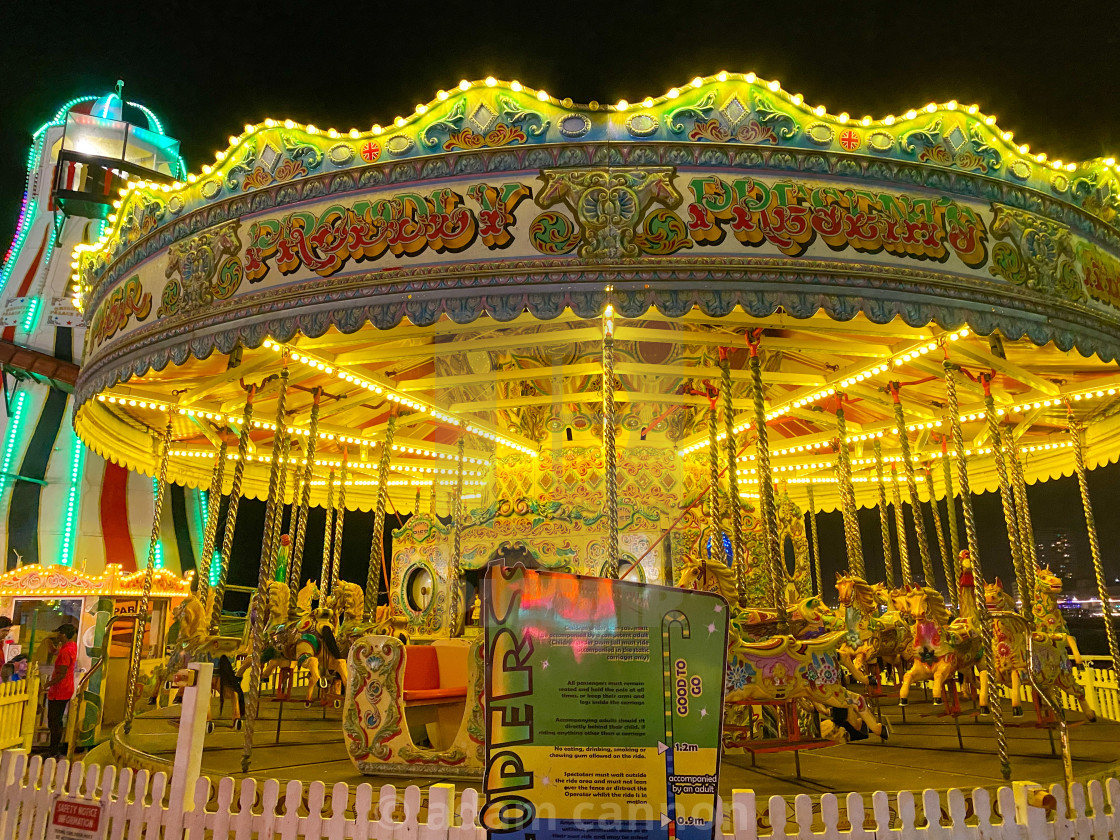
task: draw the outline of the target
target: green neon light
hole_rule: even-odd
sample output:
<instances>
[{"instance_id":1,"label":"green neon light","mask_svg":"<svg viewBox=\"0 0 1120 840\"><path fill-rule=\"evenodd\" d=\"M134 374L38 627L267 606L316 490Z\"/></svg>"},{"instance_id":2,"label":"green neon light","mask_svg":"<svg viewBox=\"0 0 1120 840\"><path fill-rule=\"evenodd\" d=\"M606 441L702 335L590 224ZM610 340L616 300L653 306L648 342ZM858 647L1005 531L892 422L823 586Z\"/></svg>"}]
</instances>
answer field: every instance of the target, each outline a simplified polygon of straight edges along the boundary
<instances>
[{"instance_id":1,"label":"green neon light","mask_svg":"<svg viewBox=\"0 0 1120 840\"><path fill-rule=\"evenodd\" d=\"M157 540L155 548L155 552L154 565L156 569L162 569L164 564L162 540ZM153 498L158 498L158 480L154 475L152 479L153 489Z\"/></svg>"},{"instance_id":2,"label":"green neon light","mask_svg":"<svg viewBox=\"0 0 1120 840\"><path fill-rule=\"evenodd\" d=\"M6 489L9 483L10 469L23 416L23 411L27 395L27 391L19 391L15 397L15 405L10 415L5 444L3 459L0 463L0 495Z\"/></svg>"},{"instance_id":3,"label":"green neon light","mask_svg":"<svg viewBox=\"0 0 1120 840\"><path fill-rule=\"evenodd\" d=\"M82 440L75 435L72 453L72 461L70 475L70 485L67 496L67 504L63 537L59 561L62 565L71 566L73 561L74 521L79 499L82 470L84 460L85 450Z\"/></svg>"},{"instance_id":4,"label":"green neon light","mask_svg":"<svg viewBox=\"0 0 1120 840\"><path fill-rule=\"evenodd\" d=\"M216 549L213 553L210 566L210 585L215 587L220 583L221 567L221 551Z\"/></svg>"},{"instance_id":5,"label":"green neon light","mask_svg":"<svg viewBox=\"0 0 1120 840\"><path fill-rule=\"evenodd\" d=\"M41 301L39 297L32 297L30 301L21 326L21 330L25 333L30 333L33 329L36 323L39 312Z\"/></svg>"}]
</instances>

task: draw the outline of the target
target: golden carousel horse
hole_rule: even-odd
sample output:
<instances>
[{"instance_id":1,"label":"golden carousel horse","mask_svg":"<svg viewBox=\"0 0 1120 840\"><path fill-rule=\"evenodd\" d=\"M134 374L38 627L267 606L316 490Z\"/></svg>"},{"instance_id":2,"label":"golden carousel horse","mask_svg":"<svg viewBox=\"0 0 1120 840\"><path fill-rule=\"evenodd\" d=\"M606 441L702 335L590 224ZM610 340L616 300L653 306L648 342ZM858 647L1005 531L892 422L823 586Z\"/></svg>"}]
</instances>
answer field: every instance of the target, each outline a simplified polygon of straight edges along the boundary
<instances>
[{"instance_id":1,"label":"golden carousel horse","mask_svg":"<svg viewBox=\"0 0 1120 840\"><path fill-rule=\"evenodd\" d=\"M839 649L839 655L846 668L859 683L868 684L869 680L865 670L868 662L880 659L901 672L913 657L913 630L896 605L892 611L880 614L880 605L886 603L893 605L893 599L883 597L886 588L873 587L861 578L850 574L844 575L838 573L836 584L847 634Z\"/></svg>"},{"instance_id":2,"label":"golden carousel horse","mask_svg":"<svg viewBox=\"0 0 1120 840\"><path fill-rule=\"evenodd\" d=\"M1064 636L1065 642L1073 656L1074 663L1080 667L1084 665L1076 640L1069 632L1065 618L1058 605L1057 600L1063 589L1063 581L1047 567L1036 567L1034 571L1034 600L1032 606L1032 612L1036 629L1043 632L1060 634Z\"/></svg>"},{"instance_id":3,"label":"golden carousel horse","mask_svg":"<svg viewBox=\"0 0 1120 840\"><path fill-rule=\"evenodd\" d=\"M845 635L843 631L830 631L814 638L798 638L792 635L768 632L762 640L748 640L757 632L769 631L776 625L777 613L769 610L735 610L734 605L738 602L730 569L719 564L687 564L678 582L680 587L720 592L732 606L731 630L728 643L725 702L748 701L758 703L804 700L819 708L844 710L849 720L862 722L867 732L880 735L885 741L889 734L887 726L874 718L864 697L843 688L837 650ZM806 627L813 626L817 633L825 629L830 616L820 608L819 599L809 598L791 606L790 615L791 624L801 623ZM722 585L722 589L711 590L703 584L710 581ZM707 565L702 572L696 566Z\"/></svg>"},{"instance_id":4,"label":"golden carousel horse","mask_svg":"<svg viewBox=\"0 0 1120 840\"><path fill-rule=\"evenodd\" d=\"M983 643L978 621L974 621L967 613L966 605L972 603L971 594L962 587L962 617L954 620L945 606L942 594L931 587L912 586L906 590L905 606L915 620L913 644L914 656L912 664L903 677L899 695L899 706L907 705L910 688L914 682L933 680L932 697L935 704L941 704L944 685L959 672L966 675L982 661ZM985 706L987 698L982 685L980 703Z\"/></svg>"},{"instance_id":5,"label":"golden carousel horse","mask_svg":"<svg viewBox=\"0 0 1120 840\"><path fill-rule=\"evenodd\" d=\"M1074 678L1066 650L1066 637L1062 633L1037 630L1032 633L1027 621L1015 611L1016 604L1010 595L1004 591L1001 581L997 578L995 582L985 584L985 600L993 620L994 663L997 681L1010 688L1013 716L1022 716L1020 689L1023 671L1031 668L1035 681L1041 686L1055 686L1069 696L1077 699L1080 708L1090 722L1095 721L1097 715L1087 705L1084 689ZM981 696L987 698L988 676L985 671L981 676ZM987 706L981 705L981 713L987 713Z\"/></svg>"},{"instance_id":6,"label":"golden carousel horse","mask_svg":"<svg viewBox=\"0 0 1120 840\"><path fill-rule=\"evenodd\" d=\"M375 618L372 622L365 621L364 616L365 592L359 584L338 580L324 605L333 610L338 619L338 630L336 637L340 649L346 657L355 641L366 635L388 635L399 639L402 643L408 645L410 636L393 623L390 605L381 605L377 607Z\"/></svg>"}]
</instances>

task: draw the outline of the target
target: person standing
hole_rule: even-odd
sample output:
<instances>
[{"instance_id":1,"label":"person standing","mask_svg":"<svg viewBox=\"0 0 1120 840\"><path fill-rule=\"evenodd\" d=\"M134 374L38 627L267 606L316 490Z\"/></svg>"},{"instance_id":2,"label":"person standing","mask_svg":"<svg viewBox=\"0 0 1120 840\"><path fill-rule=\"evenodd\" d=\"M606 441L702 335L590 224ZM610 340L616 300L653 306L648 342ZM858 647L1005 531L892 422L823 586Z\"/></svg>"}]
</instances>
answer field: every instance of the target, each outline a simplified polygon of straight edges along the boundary
<instances>
[{"instance_id":1,"label":"person standing","mask_svg":"<svg viewBox=\"0 0 1120 840\"><path fill-rule=\"evenodd\" d=\"M76 637L77 629L73 623L65 623L58 628L56 633L62 640L54 661L52 676L45 686L47 699L47 713L50 736L49 756L65 757L65 751L62 746L67 705L73 697L75 688L74 673L77 655Z\"/></svg>"}]
</instances>

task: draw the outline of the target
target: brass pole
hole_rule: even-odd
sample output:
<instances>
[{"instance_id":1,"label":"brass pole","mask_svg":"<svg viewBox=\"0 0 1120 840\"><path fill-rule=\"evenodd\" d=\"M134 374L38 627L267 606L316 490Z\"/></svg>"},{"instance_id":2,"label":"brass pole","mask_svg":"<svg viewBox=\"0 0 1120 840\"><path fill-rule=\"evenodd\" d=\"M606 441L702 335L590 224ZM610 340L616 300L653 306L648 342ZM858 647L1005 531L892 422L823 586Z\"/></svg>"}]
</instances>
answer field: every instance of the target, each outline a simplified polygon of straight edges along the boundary
<instances>
[{"instance_id":1,"label":"brass pole","mask_svg":"<svg viewBox=\"0 0 1120 840\"><path fill-rule=\"evenodd\" d=\"M137 696L137 684L143 651L145 632L149 617L149 609L157 548L159 544L162 510L167 484L167 471L171 445L173 409L171 410L160 443L160 454L158 460L157 488L153 512L153 521L142 593L138 608L138 620L131 647L127 687L125 733L130 733L134 716Z\"/></svg>"},{"instance_id":2,"label":"brass pole","mask_svg":"<svg viewBox=\"0 0 1120 840\"><path fill-rule=\"evenodd\" d=\"M1023 562L1023 557L1013 492L1007 470L1002 445L1002 437L993 398L990 392L991 375L987 374L980 377L985 393L985 414L989 433L992 443L993 457L1000 489L1001 506L1008 537L1015 578L1015 592L1023 602L1028 600L1026 593L1027 574Z\"/></svg>"},{"instance_id":3,"label":"brass pole","mask_svg":"<svg viewBox=\"0 0 1120 840\"><path fill-rule=\"evenodd\" d=\"M989 702L995 730L998 756L1004 780L1011 779L1011 769L999 690L996 684L998 677L994 664L993 629L991 616L987 608L984 590L984 578L980 560L976 526L970 491L964 440L960 422L960 415L954 375L955 366L947 357L944 362L945 380L950 415L952 439L957 461L958 480L967 541L973 577L976 608L979 616L983 641L983 667L988 676Z\"/></svg>"},{"instance_id":4,"label":"brass pole","mask_svg":"<svg viewBox=\"0 0 1120 840\"><path fill-rule=\"evenodd\" d=\"M275 555L267 541L270 530L275 530L276 508L282 505L281 465L283 460L284 441L287 435L285 424L285 411L286 393L289 375L285 357L285 366L281 369L277 397L277 403L265 517L265 543L262 547L257 592L253 595L254 602L250 608L252 643L249 655L250 659L249 697L243 722L244 740L241 764L243 774L248 772L252 753L254 728L259 709L264 639L268 615L267 610L268 592L274 576Z\"/></svg>"},{"instance_id":5,"label":"brass pole","mask_svg":"<svg viewBox=\"0 0 1120 840\"><path fill-rule=\"evenodd\" d=\"M364 610L366 622L375 621L380 588L380 578L384 563L384 535L385 513L388 489L388 476L397 420L395 409L390 411L378 467L378 489L375 508L374 526L371 543L370 559L365 590Z\"/></svg>"},{"instance_id":6,"label":"brass pole","mask_svg":"<svg viewBox=\"0 0 1120 840\"><path fill-rule=\"evenodd\" d=\"M719 459L716 396L709 396L710 404L708 416L709 445L708 449L709 463L709 552L709 559L724 563L726 558L722 542L723 533L722 528L720 504Z\"/></svg>"},{"instance_id":7,"label":"brass pole","mask_svg":"<svg viewBox=\"0 0 1120 840\"><path fill-rule=\"evenodd\" d=\"M334 537L331 560L331 574L327 590L321 590L321 599L325 598L336 590L340 577L341 550L343 535L344 519L346 511L346 484L348 476L348 449L344 446L342 457L340 476L340 484L337 502Z\"/></svg>"},{"instance_id":8,"label":"brass pole","mask_svg":"<svg viewBox=\"0 0 1120 840\"><path fill-rule=\"evenodd\" d=\"M327 482L328 486L327 499L325 509L324 540L322 552L319 589L321 596L328 592L331 586L331 570L332 538L334 531L335 505L335 471L333 467L329 470Z\"/></svg>"},{"instance_id":9,"label":"brass pole","mask_svg":"<svg viewBox=\"0 0 1120 840\"><path fill-rule=\"evenodd\" d=\"M1015 506L1020 534L1020 543L1023 549L1025 594L1021 606L1021 613L1033 629L1034 624L1033 605L1036 595L1035 591L1036 583L1035 570L1037 566L1036 548L1023 470L1020 455L1012 428L1005 426L1002 436L1005 448L1008 453L1011 466L1012 485L1016 502Z\"/></svg>"},{"instance_id":10,"label":"brass pole","mask_svg":"<svg viewBox=\"0 0 1120 840\"><path fill-rule=\"evenodd\" d=\"M748 334L749 364L751 379L759 483L760 509L764 534L764 565L770 570L772 603L778 617L779 628L784 630L788 624L785 599L785 569L783 553L778 538L777 518L770 455L759 347L763 330L757 329Z\"/></svg>"},{"instance_id":11,"label":"brass pole","mask_svg":"<svg viewBox=\"0 0 1120 840\"><path fill-rule=\"evenodd\" d=\"M900 389L898 383L892 383L888 390L893 395L895 421L902 457L904 472L909 493L912 515L923 575L927 586L936 589L936 582L925 531L924 517L917 485L904 414L900 396Z\"/></svg>"},{"instance_id":12,"label":"brass pole","mask_svg":"<svg viewBox=\"0 0 1120 840\"><path fill-rule=\"evenodd\" d=\"M813 486L811 480L807 484L811 539L811 544L816 580L816 593L818 597L823 597L823 581L821 567L821 561L818 532L818 525L816 517Z\"/></svg>"},{"instance_id":13,"label":"brass pole","mask_svg":"<svg viewBox=\"0 0 1120 840\"><path fill-rule=\"evenodd\" d=\"M247 456L253 413L253 402L257 386L249 386L247 393L247 398L243 412L233 476L231 486L221 550L218 560L219 564L219 580L215 590L214 604L211 619L211 627L215 633L220 632L220 622L224 598L224 594L230 566L232 549L240 501L243 477Z\"/></svg>"},{"instance_id":14,"label":"brass pole","mask_svg":"<svg viewBox=\"0 0 1120 840\"><path fill-rule=\"evenodd\" d=\"M603 425L602 438L606 500L605 513L607 536L607 557L603 576L612 579L619 579L619 550L616 425L615 421L613 307L608 304L604 313L602 348L602 391Z\"/></svg>"},{"instance_id":15,"label":"brass pole","mask_svg":"<svg viewBox=\"0 0 1120 840\"><path fill-rule=\"evenodd\" d=\"M746 565L744 556L741 505L737 468L737 450L735 437L732 386L729 353L728 348L719 347L719 356L721 375L721 395L723 399L724 431L726 442L728 483L729 493L729 509L732 527L732 556L739 598L742 603L747 595Z\"/></svg>"},{"instance_id":16,"label":"brass pole","mask_svg":"<svg viewBox=\"0 0 1120 840\"><path fill-rule=\"evenodd\" d=\"M891 464L891 475L892 497L894 512L896 538L900 563L901 577L903 586L908 588L912 583L912 572L909 560L909 554L908 539L896 466Z\"/></svg>"},{"instance_id":17,"label":"brass pole","mask_svg":"<svg viewBox=\"0 0 1120 840\"><path fill-rule=\"evenodd\" d=\"M1074 421L1070 409L1068 429L1073 445L1078 482L1085 518L1098 593L1102 606L1107 640L1113 663L1120 663L1120 658L1112 615L1111 604L1103 569L1099 540L1089 494L1081 431Z\"/></svg>"},{"instance_id":18,"label":"brass pole","mask_svg":"<svg viewBox=\"0 0 1120 840\"><path fill-rule=\"evenodd\" d=\"M224 475L224 469L228 447L227 442L223 439L218 450L207 500L207 520L204 535L198 575L198 597L204 608L206 604L210 585L210 568L214 551Z\"/></svg>"},{"instance_id":19,"label":"brass pole","mask_svg":"<svg viewBox=\"0 0 1120 840\"><path fill-rule=\"evenodd\" d=\"M953 579L950 585L951 590L956 593L961 572L960 563L960 550L959 527L956 509L955 494L952 476L952 469L949 451L943 437L942 442L942 463L945 486L945 495L950 543L950 557L953 573ZM959 600L958 594L954 594L952 601Z\"/></svg>"},{"instance_id":20,"label":"brass pole","mask_svg":"<svg viewBox=\"0 0 1120 840\"><path fill-rule=\"evenodd\" d=\"M927 461L924 472L930 493L931 508L935 530L937 536L940 558L947 586L948 602L951 606L958 598L952 570L952 562L949 556L937 501L934 489L934 482L931 470Z\"/></svg>"},{"instance_id":21,"label":"brass pole","mask_svg":"<svg viewBox=\"0 0 1120 840\"><path fill-rule=\"evenodd\" d=\"M894 589L893 553L891 544L890 527L887 515L887 502L883 474L883 462L881 442L880 437L876 437L873 442L878 496L878 509L884 558L884 568L885 572L884 581L888 589Z\"/></svg>"},{"instance_id":22,"label":"brass pole","mask_svg":"<svg viewBox=\"0 0 1120 840\"><path fill-rule=\"evenodd\" d=\"M310 506L311 489L317 442L317 429L322 389L315 388L310 416L307 441L304 454L305 462L302 474L300 502L293 518L295 522L295 535L293 539L288 578L289 594L289 619L295 619L297 612L297 596L302 578L302 562L306 538L308 514Z\"/></svg>"},{"instance_id":23,"label":"brass pole","mask_svg":"<svg viewBox=\"0 0 1120 840\"><path fill-rule=\"evenodd\" d=\"M464 512L463 500L465 449L465 437L460 434L457 446L457 464L455 496L454 494L453 550L451 574L451 597L450 601L451 637L462 637L465 623L465 606L463 602L462 561L462 536Z\"/></svg>"},{"instance_id":24,"label":"brass pole","mask_svg":"<svg viewBox=\"0 0 1120 840\"><path fill-rule=\"evenodd\" d=\"M866 580L866 572L862 552L862 545L857 512L848 447L842 395L838 395L839 400L836 412L838 443L837 450L838 472L838 487L840 496L842 515L844 519L847 548L850 571L855 575Z\"/></svg>"}]
</instances>

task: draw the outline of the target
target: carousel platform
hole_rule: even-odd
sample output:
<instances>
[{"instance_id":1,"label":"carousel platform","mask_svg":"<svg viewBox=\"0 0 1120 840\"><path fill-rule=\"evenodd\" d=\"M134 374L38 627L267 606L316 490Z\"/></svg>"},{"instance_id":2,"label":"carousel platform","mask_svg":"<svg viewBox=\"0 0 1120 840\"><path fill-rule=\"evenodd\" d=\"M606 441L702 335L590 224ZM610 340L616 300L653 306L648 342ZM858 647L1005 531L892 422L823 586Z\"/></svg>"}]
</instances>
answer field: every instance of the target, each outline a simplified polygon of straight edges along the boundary
<instances>
[{"instance_id":1,"label":"carousel platform","mask_svg":"<svg viewBox=\"0 0 1120 840\"><path fill-rule=\"evenodd\" d=\"M960 717L960 742L952 719L936 717L941 708L913 699L903 722L899 707L885 703L882 709L894 732L887 743L875 737L866 741L800 752L801 775L796 776L794 756L790 752L758 754L753 765L751 755L725 754L721 768L720 792L728 802L734 789L753 789L759 796L933 789L995 787L1002 784L991 721L968 716ZM438 782L477 787L477 782L435 777L364 776L356 772L345 753L339 711L289 702L282 705L264 698L255 731L251 776L262 779L322 781L329 787L337 783L427 787ZM152 770L171 769L178 726L178 707L150 711L137 717L130 735L121 735L111 746L114 763ZM1048 783L1062 779L1056 730L1052 754L1047 730L1036 727L1033 709L1027 707L1023 718L1008 721L1007 735L1014 779ZM1074 772L1079 778L1097 776L1119 762L1120 723L1102 720L1088 725L1079 714L1070 715ZM240 777L243 732L232 729L227 718L218 720L215 700L216 729L207 737L202 771L212 779ZM96 754L99 759L106 754L102 747Z\"/></svg>"}]
</instances>

